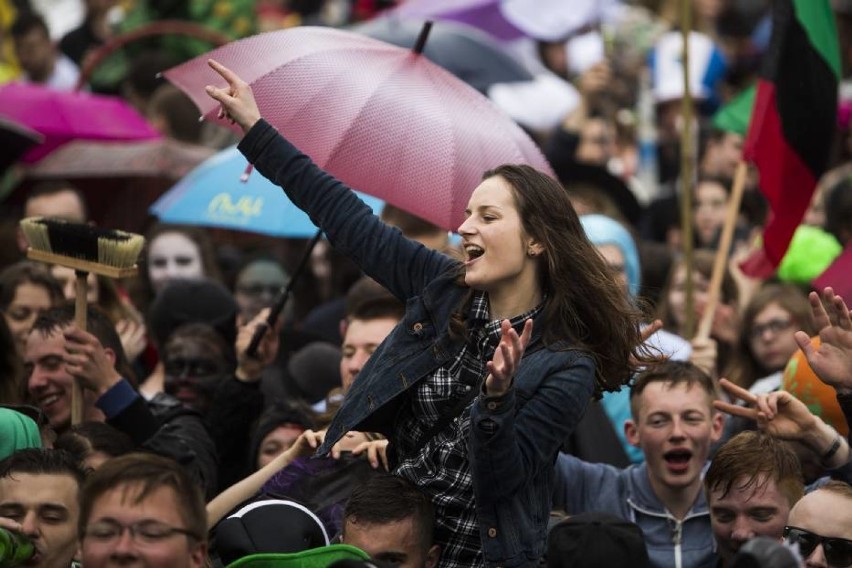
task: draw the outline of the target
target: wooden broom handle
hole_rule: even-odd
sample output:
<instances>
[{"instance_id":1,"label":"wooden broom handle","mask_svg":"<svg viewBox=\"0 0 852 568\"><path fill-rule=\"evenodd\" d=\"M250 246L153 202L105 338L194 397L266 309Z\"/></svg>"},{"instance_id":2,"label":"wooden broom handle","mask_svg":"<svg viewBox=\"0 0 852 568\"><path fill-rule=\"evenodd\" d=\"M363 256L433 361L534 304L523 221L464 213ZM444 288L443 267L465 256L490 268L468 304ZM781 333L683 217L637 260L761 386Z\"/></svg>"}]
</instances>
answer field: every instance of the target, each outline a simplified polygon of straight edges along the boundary
<instances>
[{"instance_id":1,"label":"wooden broom handle","mask_svg":"<svg viewBox=\"0 0 852 568\"><path fill-rule=\"evenodd\" d=\"M76 279L75 318L75 326L82 331L87 331L87 314L88 272L79 270L75 270ZM71 422L73 426L83 422L84 408L84 393L82 383L79 378L75 377L72 384L72 391Z\"/></svg>"},{"instance_id":2,"label":"wooden broom handle","mask_svg":"<svg viewBox=\"0 0 852 568\"><path fill-rule=\"evenodd\" d=\"M747 163L741 160L737 167L730 197L727 215L723 227L714 262L708 293L708 300L695 338L705 339L710 337L714 314L719 301L722 282L727 266L732 239L741 203L747 176Z\"/></svg>"}]
</instances>

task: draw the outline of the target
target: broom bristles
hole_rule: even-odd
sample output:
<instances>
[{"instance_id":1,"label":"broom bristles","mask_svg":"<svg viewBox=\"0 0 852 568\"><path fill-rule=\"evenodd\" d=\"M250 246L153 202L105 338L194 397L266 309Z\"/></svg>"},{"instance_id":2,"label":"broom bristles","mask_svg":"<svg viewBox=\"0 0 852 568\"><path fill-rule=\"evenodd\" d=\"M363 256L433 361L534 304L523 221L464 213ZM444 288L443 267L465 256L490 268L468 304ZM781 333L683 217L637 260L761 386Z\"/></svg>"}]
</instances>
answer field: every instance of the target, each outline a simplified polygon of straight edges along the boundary
<instances>
[{"instance_id":1,"label":"broom bristles","mask_svg":"<svg viewBox=\"0 0 852 568\"><path fill-rule=\"evenodd\" d=\"M135 264L144 245L144 236L117 230L98 228L87 224L73 223L59 219L39 217L21 219L20 226L31 248L54 254L118 268L129 268Z\"/></svg>"}]
</instances>

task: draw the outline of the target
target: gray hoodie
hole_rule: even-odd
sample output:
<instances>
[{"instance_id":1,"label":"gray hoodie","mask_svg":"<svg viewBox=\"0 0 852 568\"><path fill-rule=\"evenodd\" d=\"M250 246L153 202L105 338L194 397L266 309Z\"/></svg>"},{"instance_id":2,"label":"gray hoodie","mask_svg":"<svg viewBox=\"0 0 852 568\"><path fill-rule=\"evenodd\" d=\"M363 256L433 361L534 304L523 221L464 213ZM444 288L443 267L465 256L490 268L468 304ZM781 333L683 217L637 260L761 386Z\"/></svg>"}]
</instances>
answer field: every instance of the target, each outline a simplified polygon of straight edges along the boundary
<instances>
[{"instance_id":1,"label":"gray hoodie","mask_svg":"<svg viewBox=\"0 0 852 568\"><path fill-rule=\"evenodd\" d=\"M565 510L569 515L592 511L610 513L635 523L643 530L652 566L659 568L702 568L716 566L717 558L708 508L703 491L700 491L691 509L682 520L676 519L659 500L651 487L646 464L634 465L622 470L606 464L587 463L567 454L560 454L557 461L553 503L553 510Z\"/></svg>"}]
</instances>

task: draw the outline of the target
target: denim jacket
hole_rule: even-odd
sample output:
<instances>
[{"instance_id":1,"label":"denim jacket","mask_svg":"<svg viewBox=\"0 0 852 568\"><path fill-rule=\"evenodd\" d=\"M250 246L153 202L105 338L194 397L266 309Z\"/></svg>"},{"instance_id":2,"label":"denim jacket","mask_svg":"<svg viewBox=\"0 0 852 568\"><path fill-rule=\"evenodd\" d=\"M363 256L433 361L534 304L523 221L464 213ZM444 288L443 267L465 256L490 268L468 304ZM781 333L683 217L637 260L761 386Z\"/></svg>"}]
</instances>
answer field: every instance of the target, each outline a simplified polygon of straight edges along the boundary
<instances>
[{"instance_id":1,"label":"denim jacket","mask_svg":"<svg viewBox=\"0 0 852 568\"><path fill-rule=\"evenodd\" d=\"M417 383L454 358L463 344L448 333L450 318L469 290L458 282L459 262L403 237L397 229L384 225L346 186L323 172L262 120L247 133L239 148L261 173L282 187L295 204L306 211L327 236L333 246L355 261L370 276L407 304L404 317L366 363L339 410L318 453L323 454L349 430L376 431L388 436L393 447L396 424ZM478 396L471 409L470 456L477 515L485 560L489 566L536 566L544 551L553 483L554 465L560 445L581 417L594 391L594 363L588 355L565 344L544 347L540 329L536 328L514 379L513 387L503 397Z\"/></svg>"},{"instance_id":2,"label":"denim jacket","mask_svg":"<svg viewBox=\"0 0 852 568\"><path fill-rule=\"evenodd\" d=\"M678 520L668 511L653 491L645 463L621 469L605 464L587 463L567 454L559 454L553 504L555 509L560 509L572 515L590 511L611 513L636 524L642 529L652 566L656 568L709 568L715 566L717 558L708 508L703 491L699 491L693 506L683 519Z\"/></svg>"}]
</instances>

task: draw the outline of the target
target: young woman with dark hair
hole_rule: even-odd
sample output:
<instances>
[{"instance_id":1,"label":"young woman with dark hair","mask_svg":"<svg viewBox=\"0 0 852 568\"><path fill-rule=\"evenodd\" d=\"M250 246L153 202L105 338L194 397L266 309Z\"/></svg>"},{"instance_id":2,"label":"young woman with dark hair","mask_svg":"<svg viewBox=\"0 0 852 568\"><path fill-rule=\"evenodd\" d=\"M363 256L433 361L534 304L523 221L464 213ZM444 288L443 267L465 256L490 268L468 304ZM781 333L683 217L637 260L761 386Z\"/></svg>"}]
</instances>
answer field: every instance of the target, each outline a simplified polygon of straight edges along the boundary
<instances>
[{"instance_id":1,"label":"young woman with dark hair","mask_svg":"<svg viewBox=\"0 0 852 568\"><path fill-rule=\"evenodd\" d=\"M222 104L222 114L239 124L246 134L239 148L261 173L285 189L288 196L320 225L333 245L406 304L406 314L358 374L318 451L324 454L349 430L379 432L387 436L393 473L411 480L429 497L436 509L436 541L442 548L441 566L536 565L544 550L553 479L553 465L562 442L581 417L592 396L621 387L638 364L649 359L641 350L640 315L616 284L609 269L587 239L564 189L554 180L528 166L502 166L487 173L470 198L464 223L458 228L465 254L462 262L410 240L380 221L348 187L321 170L261 118L249 86L226 68L212 61L210 65L228 81L228 88L208 88L208 94Z\"/></svg>"}]
</instances>

